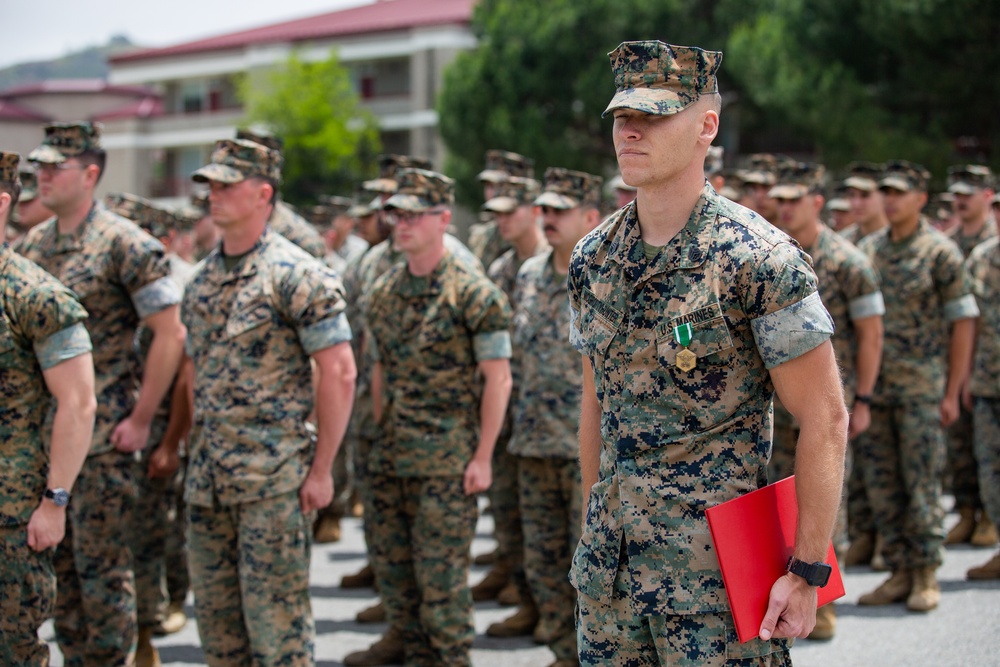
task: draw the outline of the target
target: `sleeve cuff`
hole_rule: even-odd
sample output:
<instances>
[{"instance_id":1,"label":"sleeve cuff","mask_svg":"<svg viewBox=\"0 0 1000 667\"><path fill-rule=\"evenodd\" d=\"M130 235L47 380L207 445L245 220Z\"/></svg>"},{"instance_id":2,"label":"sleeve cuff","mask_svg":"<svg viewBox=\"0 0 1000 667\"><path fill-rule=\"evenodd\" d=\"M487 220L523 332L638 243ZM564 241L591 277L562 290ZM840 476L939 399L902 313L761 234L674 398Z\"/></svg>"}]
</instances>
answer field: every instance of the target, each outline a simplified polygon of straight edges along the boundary
<instances>
[{"instance_id":1,"label":"sleeve cuff","mask_svg":"<svg viewBox=\"0 0 1000 667\"><path fill-rule=\"evenodd\" d=\"M574 307L570 305L569 338L570 344L578 351L582 354L586 354L586 348L585 343L579 329L579 311Z\"/></svg>"},{"instance_id":2,"label":"sleeve cuff","mask_svg":"<svg viewBox=\"0 0 1000 667\"><path fill-rule=\"evenodd\" d=\"M144 286L131 295L132 302L140 319L144 319L170 306L179 304L181 300L181 290L170 277L163 277Z\"/></svg>"},{"instance_id":3,"label":"sleeve cuff","mask_svg":"<svg viewBox=\"0 0 1000 667\"><path fill-rule=\"evenodd\" d=\"M849 316L852 321L863 319L874 316L880 316L885 314L885 308L883 296L880 290L872 293L859 297L851 301L848 306L849 312Z\"/></svg>"},{"instance_id":4,"label":"sleeve cuff","mask_svg":"<svg viewBox=\"0 0 1000 667\"><path fill-rule=\"evenodd\" d=\"M833 321L822 302L819 292L814 292L800 301L752 321L752 328L757 347L766 367L770 369L796 358L817 347L832 336L834 329Z\"/></svg>"},{"instance_id":5,"label":"sleeve cuff","mask_svg":"<svg viewBox=\"0 0 1000 667\"><path fill-rule=\"evenodd\" d=\"M301 343L307 354L311 355L318 351L352 339L352 332L345 314L341 313L334 317L329 318L311 326L299 330L298 335Z\"/></svg>"},{"instance_id":6,"label":"sleeve cuff","mask_svg":"<svg viewBox=\"0 0 1000 667\"><path fill-rule=\"evenodd\" d=\"M88 332L82 323L78 323L60 331L39 342L35 343L34 348L36 357L42 370L47 370L62 362L92 351L92 344Z\"/></svg>"},{"instance_id":7,"label":"sleeve cuff","mask_svg":"<svg viewBox=\"0 0 1000 667\"><path fill-rule=\"evenodd\" d=\"M944 317L947 322L953 322L958 320L978 317L980 314L974 295L968 294L961 297L949 301L944 304Z\"/></svg>"},{"instance_id":8,"label":"sleeve cuff","mask_svg":"<svg viewBox=\"0 0 1000 667\"><path fill-rule=\"evenodd\" d=\"M512 347L509 332L505 331L494 332L477 334L473 339L473 348L476 361L482 361L496 359L509 359L512 355Z\"/></svg>"}]
</instances>

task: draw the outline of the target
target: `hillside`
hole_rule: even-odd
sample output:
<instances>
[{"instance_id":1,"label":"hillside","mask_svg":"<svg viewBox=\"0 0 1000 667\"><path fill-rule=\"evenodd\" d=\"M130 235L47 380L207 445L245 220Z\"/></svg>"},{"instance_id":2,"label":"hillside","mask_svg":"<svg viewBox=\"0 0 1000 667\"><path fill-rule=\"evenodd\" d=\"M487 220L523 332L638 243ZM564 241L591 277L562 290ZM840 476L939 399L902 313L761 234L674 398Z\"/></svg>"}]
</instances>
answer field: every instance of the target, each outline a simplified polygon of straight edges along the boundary
<instances>
[{"instance_id":1,"label":"hillside","mask_svg":"<svg viewBox=\"0 0 1000 667\"><path fill-rule=\"evenodd\" d=\"M92 79L96 78L103 79L107 77L108 71L107 60L108 56L137 48L126 36L120 35L111 38L106 45L89 47L52 60L21 63L0 69L0 90L51 79L76 79L83 78Z\"/></svg>"}]
</instances>

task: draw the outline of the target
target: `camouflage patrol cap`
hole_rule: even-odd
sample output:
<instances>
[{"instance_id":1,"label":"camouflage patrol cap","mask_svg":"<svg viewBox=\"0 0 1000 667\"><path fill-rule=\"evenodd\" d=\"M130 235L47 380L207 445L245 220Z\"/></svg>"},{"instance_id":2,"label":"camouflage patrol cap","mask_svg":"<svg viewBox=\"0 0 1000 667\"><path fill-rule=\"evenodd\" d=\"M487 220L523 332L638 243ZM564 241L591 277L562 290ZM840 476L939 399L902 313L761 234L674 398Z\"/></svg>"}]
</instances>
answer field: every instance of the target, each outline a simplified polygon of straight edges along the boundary
<instances>
[{"instance_id":1,"label":"camouflage patrol cap","mask_svg":"<svg viewBox=\"0 0 1000 667\"><path fill-rule=\"evenodd\" d=\"M969 165L953 165L948 168L948 192L955 194L970 195L982 189L994 187L993 174L988 166L975 164Z\"/></svg>"},{"instance_id":2,"label":"camouflage patrol cap","mask_svg":"<svg viewBox=\"0 0 1000 667\"><path fill-rule=\"evenodd\" d=\"M140 196L128 193L109 193L104 200L105 207L110 211L133 222L152 236L159 239L168 235L170 229L176 225L177 221L172 212L153 202Z\"/></svg>"},{"instance_id":3,"label":"camouflage patrol cap","mask_svg":"<svg viewBox=\"0 0 1000 667\"><path fill-rule=\"evenodd\" d=\"M16 183L19 179L19 172L20 156L18 153L10 151L0 151L0 182L11 184Z\"/></svg>"},{"instance_id":4,"label":"camouflage patrol cap","mask_svg":"<svg viewBox=\"0 0 1000 667\"><path fill-rule=\"evenodd\" d=\"M263 145L280 153L283 151L283 139L276 135L268 132L260 131L255 131L248 129L237 129L235 138L241 140L249 141Z\"/></svg>"},{"instance_id":5,"label":"camouflage patrol cap","mask_svg":"<svg viewBox=\"0 0 1000 667\"><path fill-rule=\"evenodd\" d=\"M827 209L831 211L845 212L850 211L850 202L846 199L842 197L835 197L830 199L826 206Z\"/></svg>"},{"instance_id":6,"label":"camouflage patrol cap","mask_svg":"<svg viewBox=\"0 0 1000 667\"><path fill-rule=\"evenodd\" d=\"M356 219L366 217L373 214L379 209L380 205L379 197L371 198L371 193L362 189L360 192L356 193L351 206L346 213L349 216Z\"/></svg>"},{"instance_id":7,"label":"camouflage patrol cap","mask_svg":"<svg viewBox=\"0 0 1000 667\"><path fill-rule=\"evenodd\" d=\"M396 174L399 189L384 204L385 209L398 209L406 211L419 212L438 206L450 206L454 200L454 180L440 173L424 169L406 168L399 170Z\"/></svg>"},{"instance_id":8,"label":"camouflage patrol cap","mask_svg":"<svg viewBox=\"0 0 1000 667\"><path fill-rule=\"evenodd\" d=\"M625 183L621 174L617 174L608 184L608 188L613 191L622 190L633 192L637 191L636 187L629 185Z\"/></svg>"},{"instance_id":9,"label":"camouflage patrol cap","mask_svg":"<svg viewBox=\"0 0 1000 667\"><path fill-rule=\"evenodd\" d=\"M616 93L602 116L618 108L628 108L655 115L667 115L679 112L699 99L702 95L718 92L716 73L721 63L722 52L706 51L698 47L676 46L654 40L624 42L609 54L614 75Z\"/></svg>"},{"instance_id":10,"label":"camouflage patrol cap","mask_svg":"<svg viewBox=\"0 0 1000 667\"><path fill-rule=\"evenodd\" d=\"M826 168L821 164L804 162L798 162L783 167L778 176L776 185L769 190L768 197L776 199L784 199L791 200L798 199L811 192L818 192L823 186Z\"/></svg>"},{"instance_id":11,"label":"camouflage patrol cap","mask_svg":"<svg viewBox=\"0 0 1000 667\"><path fill-rule=\"evenodd\" d=\"M406 155L386 154L379 156L379 178L363 182L362 186L366 191L391 194L397 191L396 175L399 170L407 168L430 170L432 165L430 161L424 158Z\"/></svg>"},{"instance_id":12,"label":"camouflage patrol cap","mask_svg":"<svg viewBox=\"0 0 1000 667\"><path fill-rule=\"evenodd\" d=\"M256 177L268 179L276 183L280 181L283 159L281 153L258 143L239 139L235 140L224 139L216 142L209 164L192 173L192 179L197 182L213 181L232 184L241 182L247 178Z\"/></svg>"},{"instance_id":13,"label":"camouflage patrol cap","mask_svg":"<svg viewBox=\"0 0 1000 667\"><path fill-rule=\"evenodd\" d=\"M100 124L89 122L72 122L70 123L55 123L45 126L44 130L45 134L41 145L33 150L28 156L28 161L51 164L62 163L68 158L77 156L84 153L100 149Z\"/></svg>"},{"instance_id":14,"label":"camouflage patrol cap","mask_svg":"<svg viewBox=\"0 0 1000 667\"><path fill-rule=\"evenodd\" d=\"M545 171L543 193L535 199L535 205L565 210L583 206L599 207L601 199L601 190L603 183L603 177L558 167L550 167Z\"/></svg>"},{"instance_id":15,"label":"camouflage patrol cap","mask_svg":"<svg viewBox=\"0 0 1000 667\"><path fill-rule=\"evenodd\" d=\"M191 203L184 203L171 211L176 221L177 228L182 231L188 231L193 229L194 225L207 215L207 212Z\"/></svg>"},{"instance_id":16,"label":"camouflage patrol cap","mask_svg":"<svg viewBox=\"0 0 1000 667\"><path fill-rule=\"evenodd\" d=\"M311 225L319 230L325 230L331 228L334 214L330 206L325 204L321 204L313 206L306 210L304 217Z\"/></svg>"},{"instance_id":17,"label":"camouflage patrol cap","mask_svg":"<svg viewBox=\"0 0 1000 667\"><path fill-rule=\"evenodd\" d=\"M485 159L485 169L477 175L477 179L482 182L499 183L511 177L533 178L533 172L534 160L516 153L495 149L491 149L486 152Z\"/></svg>"},{"instance_id":18,"label":"camouflage patrol cap","mask_svg":"<svg viewBox=\"0 0 1000 667\"><path fill-rule=\"evenodd\" d=\"M746 161L743 168L737 172L738 177L744 184L763 185L774 185L777 181L777 177L782 168L790 166L796 162L785 156L767 153L757 153L750 156Z\"/></svg>"},{"instance_id":19,"label":"camouflage patrol cap","mask_svg":"<svg viewBox=\"0 0 1000 667\"><path fill-rule=\"evenodd\" d=\"M513 176L499 184L496 195L485 203L481 208L498 213L510 213L522 206L533 206L541 191L541 185L536 179Z\"/></svg>"},{"instance_id":20,"label":"camouflage patrol cap","mask_svg":"<svg viewBox=\"0 0 1000 667\"><path fill-rule=\"evenodd\" d=\"M711 176L722 172L724 165L724 146L709 146L706 157L704 168L705 176Z\"/></svg>"},{"instance_id":21,"label":"camouflage patrol cap","mask_svg":"<svg viewBox=\"0 0 1000 667\"><path fill-rule=\"evenodd\" d=\"M20 201L25 202L30 201L36 198L38 193L38 185L37 174L33 169L21 168L19 172L19 176L22 186Z\"/></svg>"},{"instance_id":22,"label":"camouflage patrol cap","mask_svg":"<svg viewBox=\"0 0 1000 667\"><path fill-rule=\"evenodd\" d=\"M879 182L879 189L887 188L907 192L914 190L926 192L931 175L922 165L917 164L902 160L886 162L884 175Z\"/></svg>"},{"instance_id":23,"label":"camouflage patrol cap","mask_svg":"<svg viewBox=\"0 0 1000 667\"><path fill-rule=\"evenodd\" d=\"M209 193L204 191L190 194L190 204L202 211L202 218L209 213L210 209Z\"/></svg>"},{"instance_id":24,"label":"camouflage patrol cap","mask_svg":"<svg viewBox=\"0 0 1000 667\"><path fill-rule=\"evenodd\" d=\"M843 182L843 186L847 188L852 188L863 191L871 192L876 190L878 186L878 182L882 176L885 167L881 164L871 162L855 161L847 165L847 175Z\"/></svg>"}]
</instances>

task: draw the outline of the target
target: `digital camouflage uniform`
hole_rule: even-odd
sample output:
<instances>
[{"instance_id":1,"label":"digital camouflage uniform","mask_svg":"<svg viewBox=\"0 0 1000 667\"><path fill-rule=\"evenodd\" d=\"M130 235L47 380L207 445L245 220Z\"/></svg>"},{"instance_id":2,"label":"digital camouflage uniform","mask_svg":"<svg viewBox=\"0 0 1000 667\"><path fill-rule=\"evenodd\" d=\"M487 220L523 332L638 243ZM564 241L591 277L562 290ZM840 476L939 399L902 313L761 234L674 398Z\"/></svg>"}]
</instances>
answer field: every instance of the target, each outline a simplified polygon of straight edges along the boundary
<instances>
[{"instance_id":1,"label":"digital camouflage uniform","mask_svg":"<svg viewBox=\"0 0 1000 667\"><path fill-rule=\"evenodd\" d=\"M55 555L58 588L55 633L68 667L86 664L116 665L128 663L135 648L136 603L130 528L137 491L137 454L118 452L109 440L113 430L134 408L141 371L139 361L131 350L140 321L180 302L179 291L171 279L163 245L130 222L94 203L84 222L71 234L59 234L56 217L32 229L25 237L19 251L74 291L90 315L85 323L92 341L97 409L92 446L78 478L69 511L65 539ZM85 123L48 125L43 144L28 156L33 161L56 163L98 146L98 128Z\"/></svg>"},{"instance_id":2,"label":"digital camouflage uniform","mask_svg":"<svg viewBox=\"0 0 1000 667\"><path fill-rule=\"evenodd\" d=\"M977 460L973 445L973 415L962 405L958 420L947 429L948 447L947 468L950 472L952 492L955 498L955 507L978 510L983 507L978 479ZM957 165L949 168L949 193L971 195L982 192L983 187L992 187L992 174L988 167L980 165ZM963 235L961 223L946 233L958 246L964 258L968 258L975 247L986 240L997 236L996 222L988 212L985 223L976 234Z\"/></svg>"},{"instance_id":3,"label":"digital camouflage uniform","mask_svg":"<svg viewBox=\"0 0 1000 667\"><path fill-rule=\"evenodd\" d=\"M569 268L570 341L591 363L601 414L601 446L598 478L589 495L582 537L574 555L571 580L578 593L578 634L581 665L671 664L720 665L740 658L747 665L789 665L787 640L738 642L703 510L764 486L770 449L772 385L768 371L823 344L833 334L833 323L823 306L808 258L789 238L749 210L718 196L707 181L686 225L650 260L646 260L635 201L609 218L577 245ZM680 112L705 92L714 92L721 53L651 42L626 42L610 53L617 91L607 111L623 107L660 115ZM680 370L677 358L685 349L697 357L693 369Z\"/></svg>"},{"instance_id":4,"label":"digital camouflage uniform","mask_svg":"<svg viewBox=\"0 0 1000 667\"><path fill-rule=\"evenodd\" d=\"M915 232L903 240L892 241L889 226L864 238L859 247L871 258L880 275L885 298L884 341L881 372L873 394L870 428L855 440L856 463L864 469L869 498L879 534L883 537L883 556L891 570L934 568L942 562L943 524L944 513L940 503L945 450L944 433L940 423L939 405L945 393L950 326L957 320L976 317L978 311L960 251L955 244L922 219ZM925 187L928 174L919 166L891 165L880 186L903 190Z\"/></svg>"},{"instance_id":5,"label":"digital camouflage uniform","mask_svg":"<svg viewBox=\"0 0 1000 667\"><path fill-rule=\"evenodd\" d=\"M47 487L48 460L47 445L42 438L42 428L51 399L41 373L66 360L91 352L90 339L82 323L88 315L70 291L36 265L15 254L6 243L0 242L0 564L0 665L41 667L49 665L49 649L38 637L39 626L52 616L56 598L56 581L52 561L53 551L36 552L27 545L27 524Z\"/></svg>"},{"instance_id":6,"label":"digital camouflage uniform","mask_svg":"<svg viewBox=\"0 0 1000 667\"><path fill-rule=\"evenodd\" d=\"M513 399L508 404L504 425L493 453L493 482L488 492L494 519L494 529L497 542L497 565L507 571L523 601L529 600L530 592L525 578L517 460L507 449L513 423ZM514 176L500 183L495 197L485 203L483 209L492 212L511 212L523 205L531 206L540 191L540 184L533 179ZM523 261L514 248L510 248L488 266L487 276L506 294L512 311L517 307L514 298L516 278ZM515 346L512 351L511 370L513 383L511 397L515 397L519 383L519 348ZM549 247L543 237L532 254L544 253Z\"/></svg>"},{"instance_id":7,"label":"digital camouflage uniform","mask_svg":"<svg viewBox=\"0 0 1000 667\"><path fill-rule=\"evenodd\" d=\"M970 391L974 399L974 450L978 466L979 484L985 509L1000 531L1000 238L994 237L974 249L966 263L981 312L975 354L970 382Z\"/></svg>"},{"instance_id":8,"label":"digital camouflage uniform","mask_svg":"<svg viewBox=\"0 0 1000 667\"><path fill-rule=\"evenodd\" d=\"M512 398L513 430L507 448L517 461L524 542L524 567L532 597L539 610L539 623L557 660L576 660L577 654L574 613L575 593L568 579L573 552L580 536L582 509L578 432L582 379L579 355L569 343L569 301L565 276L557 274L553 265L551 248L526 260L518 273L514 302L515 306L513 343L517 356L516 370L518 381Z\"/></svg>"},{"instance_id":9,"label":"digital camouflage uniform","mask_svg":"<svg viewBox=\"0 0 1000 667\"><path fill-rule=\"evenodd\" d=\"M313 665L314 628L308 592L311 518L303 515L297 494L312 464L314 445L305 424L315 405L310 358L316 352L351 339L342 284L330 269L267 227L252 249L228 271L219 248L203 261L183 296L182 319L188 330L187 353L194 365L194 418L190 440L185 496L189 511L189 560L200 638L209 665ZM278 181L280 156L265 147L240 140L218 141L210 164L196 172L193 178L224 182L259 174Z\"/></svg>"},{"instance_id":10,"label":"digital camouflage uniform","mask_svg":"<svg viewBox=\"0 0 1000 667\"><path fill-rule=\"evenodd\" d=\"M469 552L477 518L476 496L463 493L463 474L478 444L481 383L477 370L479 361L510 358L510 311L503 293L481 272L471 270L448 251L431 274L419 277L411 275L405 263L397 264L375 282L366 309L366 318L386 386L380 435L369 454L368 469L371 481L372 513L366 514L371 540L368 547L390 625L401 630L408 664L428 667L469 666L473 634L472 601L468 584ZM452 203L452 181L434 172L409 170L400 172L400 188L385 206L419 210Z\"/></svg>"}]
</instances>

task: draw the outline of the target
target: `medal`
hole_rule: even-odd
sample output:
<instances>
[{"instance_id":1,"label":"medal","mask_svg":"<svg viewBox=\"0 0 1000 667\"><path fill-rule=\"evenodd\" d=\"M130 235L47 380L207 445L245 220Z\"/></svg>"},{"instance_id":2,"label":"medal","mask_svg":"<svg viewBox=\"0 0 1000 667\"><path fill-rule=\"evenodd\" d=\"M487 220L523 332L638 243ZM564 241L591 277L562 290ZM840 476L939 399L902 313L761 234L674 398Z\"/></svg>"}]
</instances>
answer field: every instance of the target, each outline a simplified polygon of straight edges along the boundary
<instances>
[{"instance_id":1,"label":"medal","mask_svg":"<svg viewBox=\"0 0 1000 667\"><path fill-rule=\"evenodd\" d=\"M687 348L691 342L693 331L690 323L686 323L675 327L673 332L675 341L685 348L677 352L675 359L675 366L680 370L684 372L688 372L696 368L697 356Z\"/></svg>"}]
</instances>

